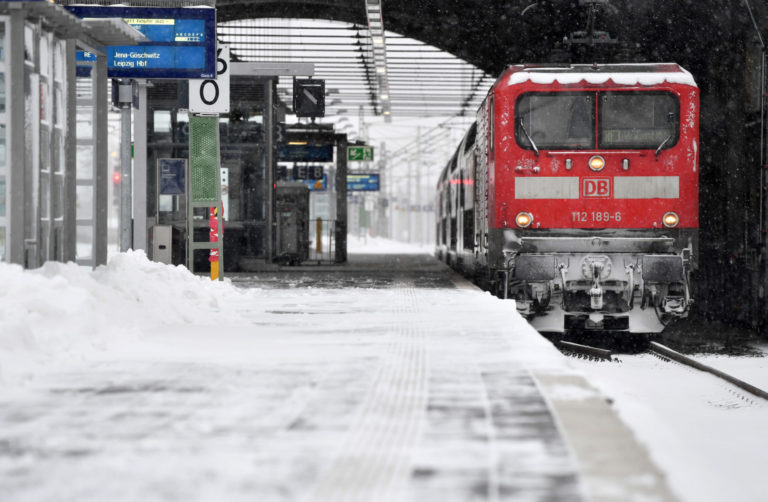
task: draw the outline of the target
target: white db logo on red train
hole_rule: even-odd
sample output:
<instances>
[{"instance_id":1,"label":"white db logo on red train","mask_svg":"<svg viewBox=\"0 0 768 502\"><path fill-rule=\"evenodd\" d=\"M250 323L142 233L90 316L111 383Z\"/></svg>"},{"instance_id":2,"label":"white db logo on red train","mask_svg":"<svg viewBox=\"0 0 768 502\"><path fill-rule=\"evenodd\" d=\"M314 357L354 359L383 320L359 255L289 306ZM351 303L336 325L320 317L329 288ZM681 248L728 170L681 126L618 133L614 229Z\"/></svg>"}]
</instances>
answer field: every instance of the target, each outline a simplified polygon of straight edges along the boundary
<instances>
[{"instance_id":1,"label":"white db logo on red train","mask_svg":"<svg viewBox=\"0 0 768 502\"><path fill-rule=\"evenodd\" d=\"M583 197L610 197L610 178L585 178L583 181L583 188L582 193Z\"/></svg>"}]
</instances>

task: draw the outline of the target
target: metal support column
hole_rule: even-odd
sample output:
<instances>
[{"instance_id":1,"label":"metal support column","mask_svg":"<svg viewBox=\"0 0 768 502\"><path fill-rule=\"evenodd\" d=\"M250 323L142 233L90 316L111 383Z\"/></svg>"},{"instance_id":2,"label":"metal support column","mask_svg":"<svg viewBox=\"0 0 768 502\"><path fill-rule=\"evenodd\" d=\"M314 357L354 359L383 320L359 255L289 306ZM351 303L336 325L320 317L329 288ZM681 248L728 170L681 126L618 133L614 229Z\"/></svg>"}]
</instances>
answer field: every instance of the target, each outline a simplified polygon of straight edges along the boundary
<instances>
[{"instance_id":1,"label":"metal support column","mask_svg":"<svg viewBox=\"0 0 768 502\"><path fill-rule=\"evenodd\" d=\"M422 173L422 152L421 127L417 126L417 140L416 177L415 189L416 193L416 204L417 208L416 215L418 223L417 228L418 226L419 237L418 242L421 246L425 245L425 239L424 241L426 227L424 221L423 206Z\"/></svg>"},{"instance_id":2,"label":"metal support column","mask_svg":"<svg viewBox=\"0 0 768 502\"><path fill-rule=\"evenodd\" d=\"M8 122L6 143L9 155L8 176L8 201L6 205L7 210L8 232L6 239L6 253L8 262L25 266L25 216L26 206L25 171L26 161L24 79L25 64L24 57L24 36L25 12L20 8L11 11L7 37L8 45L5 51L7 62L7 96L13 97L6 104Z\"/></svg>"},{"instance_id":3,"label":"metal support column","mask_svg":"<svg viewBox=\"0 0 768 502\"><path fill-rule=\"evenodd\" d=\"M384 232L383 236L389 239L394 239L393 224L393 216L394 202L393 198L394 192L393 185L392 172L388 169L386 143L382 142L380 147L381 165L382 188L385 192L387 203L386 211L383 213L386 219L384 227L383 225Z\"/></svg>"},{"instance_id":4,"label":"metal support column","mask_svg":"<svg viewBox=\"0 0 768 502\"><path fill-rule=\"evenodd\" d=\"M69 39L66 43L67 72L66 77L66 92L67 112L64 118L66 131L64 146L65 163L63 189L62 259L64 262L76 260L77 206L77 192L76 188L77 170L76 156L77 150L76 121L76 42Z\"/></svg>"},{"instance_id":5,"label":"metal support column","mask_svg":"<svg viewBox=\"0 0 768 502\"><path fill-rule=\"evenodd\" d=\"M147 80L136 80L137 106L134 113L134 139L133 214L134 218L133 231L133 248L137 250L148 250L147 191Z\"/></svg>"},{"instance_id":6,"label":"metal support column","mask_svg":"<svg viewBox=\"0 0 768 502\"><path fill-rule=\"evenodd\" d=\"M407 166L407 170L406 181L408 189L408 200L406 210L407 223L408 239L408 243L413 243L414 225L412 212L414 196L412 195L413 191L413 180L412 182L413 175L411 174L412 168L412 163L409 158Z\"/></svg>"},{"instance_id":7,"label":"metal support column","mask_svg":"<svg viewBox=\"0 0 768 502\"><path fill-rule=\"evenodd\" d=\"M93 266L105 265L107 261L108 223L108 191L109 175L108 171L107 110L108 103L107 88L107 54L101 54L93 67L93 96L94 128L93 132L94 144L93 171L94 180L93 243Z\"/></svg>"},{"instance_id":8,"label":"metal support column","mask_svg":"<svg viewBox=\"0 0 768 502\"><path fill-rule=\"evenodd\" d=\"M759 229L762 242L760 271L762 275L759 300L761 304L757 313L759 320L758 327L764 336L768 336L768 288L768 234L766 230L768 215L768 150L768 103L766 99L768 95L768 72L766 48L761 39L760 72L759 92L760 122L760 214Z\"/></svg>"},{"instance_id":9,"label":"metal support column","mask_svg":"<svg viewBox=\"0 0 768 502\"><path fill-rule=\"evenodd\" d=\"M267 201L267 214L266 245L265 256L267 263L271 263L275 255L275 232L276 228L275 213L275 193L276 147L275 134L276 126L274 118L275 93L276 91L276 80L270 78L264 82L264 114L265 146L265 161Z\"/></svg>"},{"instance_id":10,"label":"metal support column","mask_svg":"<svg viewBox=\"0 0 768 502\"><path fill-rule=\"evenodd\" d=\"M336 246L335 253L336 262L341 263L347 261L347 146L348 146L346 134L338 134L336 137L336 157L337 159L335 177L336 193L336 211L335 242Z\"/></svg>"},{"instance_id":11,"label":"metal support column","mask_svg":"<svg viewBox=\"0 0 768 502\"><path fill-rule=\"evenodd\" d=\"M120 228L119 241L119 248L121 252L125 252L132 247L132 187L131 164L131 84L122 82L119 86L119 99L121 114L121 162L119 228Z\"/></svg>"}]
</instances>

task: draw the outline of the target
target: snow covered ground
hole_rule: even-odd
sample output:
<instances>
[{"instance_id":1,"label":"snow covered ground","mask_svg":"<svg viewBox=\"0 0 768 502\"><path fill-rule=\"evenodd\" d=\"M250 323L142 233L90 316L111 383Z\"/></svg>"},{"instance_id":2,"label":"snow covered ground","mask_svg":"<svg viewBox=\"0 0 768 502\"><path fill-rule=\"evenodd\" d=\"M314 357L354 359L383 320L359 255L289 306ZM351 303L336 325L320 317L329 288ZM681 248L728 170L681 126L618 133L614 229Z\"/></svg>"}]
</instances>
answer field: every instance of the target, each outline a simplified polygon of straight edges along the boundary
<instances>
[{"instance_id":1,"label":"snow covered ground","mask_svg":"<svg viewBox=\"0 0 768 502\"><path fill-rule=\"evenodd\" d=\"M768 478L765 473L768 466L768 402L753 396L711 375L674 363L664 362L651 355L620 355L621 363L593 362L573 358L572 364L584 373L590 382L611 399L620 416L648 447L652 457L667 475L672 487L684 500L692 502L760 502L768 500ZM697 355L695 359L739 377L764 389L768 388L768 357L730 357Z\"/></svg>"},{"instance_id":2,"label":"snow covered ground","mask_svg":"<svg viewBox=\"0 0 768 502\"><path fill-rule=\"evenodd\" d=\"M725 372L744 381L756 386L761 389L768 389L768 344L763 343L761 344L754 344L755 354L750 356L738 357L732 357L721 355L698 354L694 356L696 360L711 367Z\"/></svg>"},{"instance_id":3,"label":"snow covered ground","mask_svg":"<svg viewBox=\"0 0 768 502\"><path fill-rule=\"evenodd\" d=\"M578 500L581 490L572 457L529 374L529 368L564 368L561 356L518 317L511 304L471 289L456 290L436 262L415 279L393 264L390 280L369 286L364 282L345 287L311 287L302 273L286 287L259 287L258 280L215 283L179 268L149 262L141 252L116 255L107 266L94 271L73 265L49 264L34 272L0 264L0 369L0 501L168 501L421 500L503 500L513 492L518 500ZM488 315L485 326L476 327L473 313Z\"/></svg>"},{"instance_id":4,"label":"snow covered ground","mask_svg":"<svg viewBox=\"0 0 768 502\"><path fill-rule=\"evenodd\" d=\"M684 502L763 501L768 490L763 471L768 462L768 403L743 399L724 384L645 356L624 357L623 365L565 360L545 340L535 335L506 303L480 292L446 293L435 278L423 281L424 289L396 283L362 283L353 288L311 286L300 278L283 289L244 280L215 282L189 274L186 269L149 262L141 252L115 255L108 266L93 271L76 265L50 263L35 271L0 263L0 496L0 500L294 500L306 498L309 485L318 501L344 483L337 459L354 457L361 483L381 488L380 500L400 500L403 486L383 484L378 472L398 473L404 468L399 456L420 437L427 438L417 452L414 500L499 500L507 488L492 463L515 460L504 468L526 473L528 495L512 500L538 500L535 490L553 481L549 474L560 473L562 494L573 490L568 463L557 441L539 450L508 431L493 440L494 448L487 450L489 425L482 412L495 406L494 396L472 401L485 386L510 402L525 395L525 380L500 378L511 360L525 360L528 368L583 372L606 394L667 475L674 490ZM706 361L761 386L765 383L766 358L752 357ZM420 248L370 238L367 252L432 253ZM450 415L442 398L460 390L467 400ZM403 375L417 376L418 386L405 388L408 399L392 402L393 391L408 382ZM367 441L385 460L356 456ZM492 312L479 330L474 312ZM378 426L381 412L393 421L383 432ZM351 252L361 252L365 243L350 239ZM521 409L540 411L536 402L521 402ZM447 437L452 450L441 449ZM351 441L344 433L357 430Z\"/></svg>"},{"instance_id":5,"label":"snow covered ground","mask_svg":"<svg viewBox=\"0 0 768 502\"><path fill-rule=\"evenodd\" d=\"M349 253L356 254L433 254L434 250L434 245L422 246L415 244L400 242L378 237L361 237L349 234L347 244Z\"/></svg>"}]
</instances>

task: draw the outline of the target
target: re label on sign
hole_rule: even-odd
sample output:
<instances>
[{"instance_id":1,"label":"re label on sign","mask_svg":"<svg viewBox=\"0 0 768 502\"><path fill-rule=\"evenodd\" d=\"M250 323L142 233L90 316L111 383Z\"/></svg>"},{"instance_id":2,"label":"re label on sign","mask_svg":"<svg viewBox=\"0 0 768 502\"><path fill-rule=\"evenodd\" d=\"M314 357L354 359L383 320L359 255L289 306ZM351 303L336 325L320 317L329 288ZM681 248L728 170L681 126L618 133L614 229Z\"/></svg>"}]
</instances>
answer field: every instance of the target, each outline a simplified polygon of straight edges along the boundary
<instances>
[{"instance_id":1,"label":"re label on sign","mask_svg":"<svg viewBox=\"0 0 768 502\"><path fill-rule=\"evenodd\" d=\"M230 51L229 46L217 45L216 79L189 79L189 113L218 114L229 113L230 105Z\"/></svg>"}]
</instances>

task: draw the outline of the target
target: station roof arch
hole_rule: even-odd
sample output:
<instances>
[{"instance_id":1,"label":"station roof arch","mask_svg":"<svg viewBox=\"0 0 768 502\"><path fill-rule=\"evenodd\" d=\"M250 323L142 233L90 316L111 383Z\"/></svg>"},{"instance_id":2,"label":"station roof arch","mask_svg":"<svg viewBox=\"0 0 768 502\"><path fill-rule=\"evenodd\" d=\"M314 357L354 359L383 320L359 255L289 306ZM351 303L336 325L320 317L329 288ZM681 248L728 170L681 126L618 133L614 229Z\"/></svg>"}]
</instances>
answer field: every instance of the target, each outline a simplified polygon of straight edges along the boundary
<instances>
[{"instance_id":1,"label":"station roof arch","mask_svg":"<svg viewBox=\"0 0 768 502\"><path fill-rule=\"evenodd\" d=\"M466 61L491 74L497 75L509 64L544 61L551 58L551 48L572 32L587 28L590 0L489 0L387 0L382 2L385 29L436 47ZM596 18L598 29L605 30L635 49L630 58L640 54L650 60L681 54L703 38L715 40L730 35L735 17L740 24L749 25L747 9L741 1L725 6L717 0L686 0L679 2L636 0L592 0L602 6ZM365 0L216 0L220 21L255 18L300 18L323 19L359 24L366 24ZM758 25L765 26L768 21L768 7L762 2L749 1ZM589 62L593 54L577 54L575 62Z\"/></svg>"}]
</instances>

